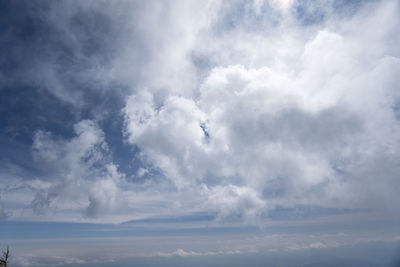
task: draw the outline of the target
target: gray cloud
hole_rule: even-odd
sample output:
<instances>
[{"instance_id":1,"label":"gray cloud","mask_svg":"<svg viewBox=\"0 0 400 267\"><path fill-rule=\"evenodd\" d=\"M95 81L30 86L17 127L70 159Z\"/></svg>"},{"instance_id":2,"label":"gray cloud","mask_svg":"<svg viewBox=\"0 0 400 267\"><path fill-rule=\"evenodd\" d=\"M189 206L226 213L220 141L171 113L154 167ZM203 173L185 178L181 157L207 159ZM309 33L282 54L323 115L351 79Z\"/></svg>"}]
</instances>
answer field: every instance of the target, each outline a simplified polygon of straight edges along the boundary
<instances>
[{"instance_id":1,"label":"gray cloud","mask_svg":"<svg viewBox=\"0 0 400 267\"><path fill-rule=\"evenodd\" d=\"M9 216L5 211L2 204L0 202L0 220L2 220L8 218Z\"/></svg>"}]
</instances>

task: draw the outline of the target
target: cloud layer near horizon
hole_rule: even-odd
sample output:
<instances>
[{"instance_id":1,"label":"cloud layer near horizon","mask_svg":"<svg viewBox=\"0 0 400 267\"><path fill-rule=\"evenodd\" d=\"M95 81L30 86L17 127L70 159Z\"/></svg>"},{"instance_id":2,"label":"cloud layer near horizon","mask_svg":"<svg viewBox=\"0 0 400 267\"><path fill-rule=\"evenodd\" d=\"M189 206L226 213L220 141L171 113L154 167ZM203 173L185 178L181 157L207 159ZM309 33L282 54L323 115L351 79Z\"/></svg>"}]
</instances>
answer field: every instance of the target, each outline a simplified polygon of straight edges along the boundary
<instances>
[{"instance_id":1,"label":"cloud layer near horizon","mask_svg":"<svg viewBox=\"0 0 400 267\"><path fill-rule=\"evenodd\" d=\"M35 2L26 15L50 38L43 49L41 38L31 38L29 44L15 41L16 30L9 30L1 39L17 43L12 54L1 63L3 67L13 61L14 71L0 75L1 87L33 87L39 96L64 105L70 119L61 128L53 127L60 119L42 111L34 120L45 120L29 128L30 140L27 144L35 172L29 173L27 166L3 159L0 218L70 220L124 221L133 218L180 215L201 212L216 214L217 221L258 223L277 207L318 206L341 209L369 209L383 211L388 215L398 213L399 162L400 158L400 96L397 86L400 72L399 7L397 1L346 3L338 1L209 1L200 3L187 1L127 1L107 2L97 1L73 2L62 1L45 5ZM6 122L10 136L20 134L23 123ZM26 48L34 54L24 58L17 54ZM22 211L27 207L33 211L28 214ZM32 105L47 105L39 100Z\"/></svg>"}]
</instances>

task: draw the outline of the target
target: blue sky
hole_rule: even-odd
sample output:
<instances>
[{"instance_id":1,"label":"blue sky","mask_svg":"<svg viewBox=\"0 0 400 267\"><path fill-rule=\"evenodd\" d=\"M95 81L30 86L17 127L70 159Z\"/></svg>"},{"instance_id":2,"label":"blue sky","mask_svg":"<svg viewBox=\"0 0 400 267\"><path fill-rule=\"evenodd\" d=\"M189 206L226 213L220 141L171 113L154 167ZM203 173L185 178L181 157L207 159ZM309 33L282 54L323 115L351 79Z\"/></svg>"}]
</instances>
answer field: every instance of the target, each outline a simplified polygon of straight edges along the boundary
<instances>
[{"instance_id":1,"label":"blue sky","mask_svg":"<svg viewBox=\"0 0 400 267\"><path fill-rule=\"evenodd\" d=\"M322 264L364 264L371 261L371 251L376 248L377 258L386 258L385 267L395 263L400 238L399 181L400 165L400 96L398 88L400 67L399 4L396 0L368 1L310 0L102 1L1 1L0 6L0 195L0 247L12 247L14 266L93 265L103 260L116 266L139 265L161 266L163 260L167 264L194 265L209 262L231 265L233 257L254 267L272 257L284 266L296 266L296 259L304 258L303 265ZM337 252L350 251L345 258L333 258Z\"/></svg>"}]
</instances>

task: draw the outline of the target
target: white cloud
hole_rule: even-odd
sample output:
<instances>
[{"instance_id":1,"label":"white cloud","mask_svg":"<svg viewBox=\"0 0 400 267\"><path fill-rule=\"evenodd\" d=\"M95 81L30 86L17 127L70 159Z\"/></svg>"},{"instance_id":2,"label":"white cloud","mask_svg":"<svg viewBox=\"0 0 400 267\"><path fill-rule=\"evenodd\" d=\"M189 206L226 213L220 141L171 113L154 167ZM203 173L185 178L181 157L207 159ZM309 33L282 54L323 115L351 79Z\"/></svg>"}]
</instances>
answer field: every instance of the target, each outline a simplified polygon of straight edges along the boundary
<instances>
[{"instance_id":1,"label":"white cloud","mask_svg":"<svg viewBox=\"0 0 400 267\"><path fill-rule=\"evenodd\" d=\"M226 221L234 221L241 220L250 223L256 223L260 215L260 211L265 207L266 203L259 197L258 193L250 188L231 185L225 186L217 186L211 189L209 189L204 185L203 193L208 197L210 206L215 207L218 212L217 220Z\"/></svg>"},{"instance_id":2,"label":"white cloud","mask_svg":"<svg viewBox=\"0 0 400 267\"><path fill-rule=\"evenodd\" d=\"M387 36L395 35L394 25L399 25L398 17L390 10L398 10L398 6L391 0L368 8L347 21L334 21L315 29L295 27L289 23L279 26L276 31L284 31L285 35L264 35L260 32L247 33L237 26L232 35L214 36L215 44L205 49L200 41L194 48L210 56L217 55L212 61L218 65L213 68L194 92L190 86L184 94L177 94L173 87L164 98L156 103L157 94L144 88L130 97L124 110L126 118L126 136L130 143L137 145L153 164L161 170L167 178L174 182L178 189L195 188L201 189L204 183L208 189L208 198L219 205L220 217L243 213L243 217L252 217L263 212L268 207L276 205L308 204L344 207L371 207L371 202L390 205L386 199L397 199L396 194L389 189L398 186L395 160L399 158L399 124L392 104L400 99L395 86L400 63L394 49L385 43ZM368 34L358 29L368 27L377 20L384 22ZM369 186L380 189L375 192L370 191ZM394 47L398 43L397 39L392 42ZM366 19L364 12L370 14ZM382 18L391 16L392 20ZM381 161L386 162L384 169Z\"/></svg>"},{"instance_id":3,"label":"white cloud","mask_svg":"<svg viewBox=\"0 0 400 267\"><path fill-rule=\"evenodd\" d=\"M269 0L269 3L273 6L279 9L284 10L288 10L292 6L295 1L293 0Z\"/></svg>"},{"instance_id":4,"label":"white cloud","mask_svg":"<svg viewBox=\"0 0 400 267\"><path fill-rule=\"evenodd\" d=\"M163 169L168 177L173 177L178 187L183 187L186 183L184 175L192 170L191 162L192 153L203 153L206 143L203 132L199 125L204 121L203 115L198 109L193 100L180 97L169 97L158 111L151 96L147 91L139 95L132 96L128 101L125 109L127 130L126 131L130 142L135 143L146 144L142 148L144 153L152 159L157 159L157 166ZM179 167L185 162L183 169ZM169 156L174 154L174 158Z\"/></svg>"},{"instance_id":5,"label":"white cloud","mask_svg":"<svg viewBox=\"0 0 400 267\"><path fill-rule=\"evenodd\" d=\"M196 210L217 211L219 220L228 220L237 217L252 224L271 207L300 204L340 207L365 207L397 209L393 203L397 203L399 144L399 94L397 88L400 66L398 44L399 9L397 1L383 1L362 5L354 16L335 13L332 1L257 1L240 1L150 1L85 2L53 4L43 19L63 35L62 43L74 53L75 63L64 68L58 53L52 53L24 75L20 75L64 101L93 110L95 118L102 119L102 109L88 104L80 89L75 89L74 81L96 93L115 92L124 100L124 135L128 143L138 147L145 166L138 166L136 176L143 178L141 184L127 183L112 160L103 132L94 121L84 120L74 125L74 137L61 138L45 131L38 131L34 136L32 149L35 162L47 174L24 183L36 193L31 205L37 212L48 209L83 212L85 216L98 216L119 211L139 217L157 214L171 214ZM306 15L321 12L321 19L305 23L293 9L302 4ZM74 25L81 17L94 19L81 25L101 25L86 34ZM98 39L101 48L97 54L84 45ZM160 173L155 178L152 169ZM81 12L94 16L80 16Z\"/></svg>"},{"instance_id":6,"label":"white cloud","mask_svg":"<svg viewBox=\"0 0 400 267\"><path fill-rule=\"evenodd\" d=\"M118 186L119 180L123 178L118 172L114 165L107 165L106 168L108 177L97 179L99 180L95 181L91 187L89 197L89 205L86 210L87 217L96 217L104 213L112 211L117 207L119 199L120 190Z\"/></svg>"},{"instance_id":7,"label":"white cloud","mask_svg":"<svg viewBox=\"0 0 400 267\"><path fill-rule=\"evenodd\" d=\"M149 170L141 167L141 168L138 169L137 173L137 177L141 178L145 176L145 175L149 173Z\"/></svg>"},{"instance_id":8,"label":"white cloud","mask_svg":"<svg viewBox=\"0 0 400 267\"><path fill-rule=\"evenodd\" d=\"M87 261L77 258L72 257L68 257L52 256L44 257L29 255L30 256L26 256L14 257L13 260L19 266L63 266L72 264L75 265L79 265L87 263Z\"/></svg>"},{"instance_id":9,"label":"white cloud","mask_svg":"<svg viewBox=\"0 0 400 267\"><path fill-rule=\"evenodd\" d=\"M242 252L237 250L231 251L233 250L223 251L212 251L202 252L190 251L186 251L180 248L179 248L173 252L170 253L160 252L153 253L152 256L165 257L177 256L181 257L194 256L204 256L223 255L228 255L239 254Z\"/></svg>"},{"instance_id":10,"label":"white cloud","mask_svg":"<svg viewBox=\"0 0 400 267\"><path fill-rule=\"evenodd\" d=\"M45 212L50 208L57 211L82 209L87 204L86 215L90 217L96 217L101 214L109 212L116 208L118 200L121 197L119 193L119 185L124 182L124 177L120 174L108 155L108 146L104 139L104 134L93 121L86 120L78 123L74 126L74 131L76 136L70 139L56 139L49 133L40 131L35 135L33 147L33 153L36 163L47 171L50 185L37 190L36 195L31 204L34 210L38 212Z\"/></svg>"}]
</instances>

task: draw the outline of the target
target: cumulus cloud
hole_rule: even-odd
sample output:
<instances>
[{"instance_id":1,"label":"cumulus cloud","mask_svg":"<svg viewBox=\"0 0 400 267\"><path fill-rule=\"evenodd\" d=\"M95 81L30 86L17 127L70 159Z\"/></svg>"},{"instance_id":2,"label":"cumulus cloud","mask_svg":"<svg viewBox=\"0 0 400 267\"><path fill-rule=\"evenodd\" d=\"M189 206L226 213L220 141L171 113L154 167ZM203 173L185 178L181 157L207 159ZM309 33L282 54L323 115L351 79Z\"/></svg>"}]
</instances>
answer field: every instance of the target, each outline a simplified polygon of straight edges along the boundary
<instances>
[{"instance_id":1,"label":"cumulus cloud","mask_svg":"<svg viewBox=\"0 0 400 267\"><path fill-rule=\"evenodd\" d=\"M129 214L133 208L139 217L161 212L180 213L188 211L215 211L219 220L242 220L253 224L276 206L319 205L338 207L386 208L396 211L398 179L400 96L396 89L400 67L398 2L390 0L351 4L351 13L341 1L293 1L289 0L219 1L91 1L77 2L59 1L47 5L34 2L19 14L34 20L32 32L25 37L31 41L12 40L14 29L1 36L12 43L12 62L26 62L8 75L1 75L1 84L9 86L33 86L41 96L44 89L74 111L73 132L58 135L56 129L34 129L31 152L35 166L41 172L19 182L35 193L30 205L39 214L48 209L77 210L86 217L97 217L120 209ZM112 121L123 120L122 138L110 131L107 142L105 121ZM120 156L128 163L123 174L113 159L119 146L134 153ZM16 57L25 50L34 56L26 56Z\"/></svg>"},{"instance_id":2,"label":"cumulus cloud","mask_svg":"<svg viewBox=\"0 0 400 267\"><path fill-rule=\"evenodd\" d=\"M100 215L103 213L111 211L118 205L120 190L119 186L120 182L124 177L119 173L114 165L107 165L106 168L107 173L107 177L99 179L93 183L89 196L89 205L86 210L87 217L95 217Z\"/></svg>"},{"instance_id":3,"label":"cumulus cloud","mask_svg":"<svg viewBox=\"0 0 400 267\"><path fill-rule=\"evenodd\" d=\"M172 180L178 189L206 186L209 199L219 206L221 217L239 214L246 218L260 214L268 205L319 204L333 206L355 206L370 207L372 202L381 207L389 205L387 199L398 199L391 189L397 185L395 160L399 158L399 125L396 111L393 105L399 98L395 85L400 64L394 47L385 43L387 36L393 36L399 21L393 10L398 10L398 5L392 1L386 1L367 8L348 20L331 22L316 29L300 28L285 24L279 30L286 30L286 34L265 36L259 32L249 34L242 32L243 27L238 26L232 36L216 37L215 53L232 53L230 59L218 58L220 66L213 67L201 83L195 96L174 94L173 89L161 103L156 103L157 95L149 90L143 89L129 98L125 108L126 135L129 142L138 146L154 165L161 169L167 178ZM368 34L358 30L370 26L378 20L384 22ZM257 46L240 40L240 34L249 35L250 40L258 36ZM221 50L223 42L230 42L231 48L226 51ZM380 190L374 192L366 183L374 187L379 184ZM241 60L234 64L230 64L240 55ZM209 50L199 47L207 54ZM371 15L365 20L365 13Z\"/></svg>"},{"instance_id":4,"label":"cumulus cloud","mask_svg":"<svg viewBox=\"0 0 400 267\"><path fill-rule=\"evenodd\" d=\"M45 212L51 205L57 206L61 209L68 209L80 207L89 201L86 211L86 215L90 217L95 217L111 210L115 207L118 198L119 184L123 182L124 177L120 174L108 155L108 146L104 139L104 134L94 121L85 120L78 123L74 126L75 137L66 140L62 139L58 140L49 133L40 131L37 132L34 139L33 150L34 160L46 170L50 184L43 188L38 189L35 197L32 201L31 205L34 211L39 212Z\"/></svg>"},{"instance_id":5,"label":"cumulus cloud","mask_svg":"<svg viewBox=\"0 0 400 267\"><path fill-rule=\"evenodd\" d=\"M293 5L294 1L295 0L270 0L269 3L273 6L282 10L288 10ZM261 2L260 0L259 2Z\"/></svg>"},{"instance_id":6,"label":"cumulus cloud","mask_svg":"<svg viewBox=\"0 0 400 267\"><path fill-rule=\"evenodd\" d=\"M208 196L210 204L215 207L218 212L217 220L226 221L235 221L240 220L248 222L255 223L261 214L260 212L266 205L265 201L258 196L257 192L249 188L242 186L241 187L232 185L226 186L217 186L212 188L211 191L206 186L203 192Z\"/></svg>"}]
</instances>

